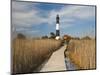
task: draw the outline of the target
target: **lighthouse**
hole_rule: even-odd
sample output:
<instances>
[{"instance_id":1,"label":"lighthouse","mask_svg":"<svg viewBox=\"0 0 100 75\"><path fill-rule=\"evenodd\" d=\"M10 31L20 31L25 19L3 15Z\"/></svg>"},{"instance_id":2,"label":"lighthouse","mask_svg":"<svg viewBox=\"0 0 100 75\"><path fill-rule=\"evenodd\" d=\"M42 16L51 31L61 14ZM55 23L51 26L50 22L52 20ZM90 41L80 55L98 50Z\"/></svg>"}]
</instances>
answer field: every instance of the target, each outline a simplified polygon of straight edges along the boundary
<instances>
[{"instance_id":1,"label":"lighthouse","mask_svg":"<svg viewBox=\"0 0 100 75\"><path fill-rule=\"evenodd\" d=\"M60 25L59 27L60 24L59 19L60 19L58 14L57 13L56 20L56 40L59 40L60 38L60 29L59 31Z\"/></svg>"}]
</instances>

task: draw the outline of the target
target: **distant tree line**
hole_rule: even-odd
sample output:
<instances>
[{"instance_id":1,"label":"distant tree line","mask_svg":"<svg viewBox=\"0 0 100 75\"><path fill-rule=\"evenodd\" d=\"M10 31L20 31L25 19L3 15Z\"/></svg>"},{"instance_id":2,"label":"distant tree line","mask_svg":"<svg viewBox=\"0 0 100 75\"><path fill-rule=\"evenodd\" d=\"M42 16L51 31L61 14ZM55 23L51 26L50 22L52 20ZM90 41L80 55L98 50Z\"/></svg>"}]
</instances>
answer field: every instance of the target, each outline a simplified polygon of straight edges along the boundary
<instances>
[{"instance_id":1,"label":"distant tree line","mask_svg":"<svg viewBox=\"0 0 100 75\"><path fill-rule=\"evenodd\" d=\"M42 36L42 39L55 39L56 36L54 32L51 32L50 35L50 37L46 36L48 35Z\"/></svg>"},{"instance_id":2,"label":"distant tree line","mask_svg":"<svg viewBox=\"0 0 100 75\"><path fill-rule=\"evenodd\" d=\"M91 40L91 37L87 36L81 38L77 37L72 37L68 35L64 35L63 37L63 41L64 39L69 40L73 39L76 40ZM50 32L50 36L48 37L47 35L40 37L43 39L55 39L56 38L56 34L54 32ZM18 33L17 36L18 39L26 39L26 36L24 34L20 33Z\"/></svg>"},{"instance_id":3,"label":"distant tree line","mask_svg":"<svg viewBox=\"0 0 100 75\"><path fill-rule=\"evenodd\" d=\"M80 39L84 40L90 40L92 39L88 36L86 36Z\"/></svg>"},{"instance_id":4,"label":"distant tree line","mask_svg":"<svg viewBox=\"0 0 100 75\"><path fill-rule=\"evenodd\" d=\"M55 39L56 36L54 32L51 32L49 38L47 35L40 37L43 39ZM17 36L18 39L26 39L26 36L24 34L20 33L18 33ZM37 36L37 38L38 38L38 37Z\"/></svg>"}]
</instances>

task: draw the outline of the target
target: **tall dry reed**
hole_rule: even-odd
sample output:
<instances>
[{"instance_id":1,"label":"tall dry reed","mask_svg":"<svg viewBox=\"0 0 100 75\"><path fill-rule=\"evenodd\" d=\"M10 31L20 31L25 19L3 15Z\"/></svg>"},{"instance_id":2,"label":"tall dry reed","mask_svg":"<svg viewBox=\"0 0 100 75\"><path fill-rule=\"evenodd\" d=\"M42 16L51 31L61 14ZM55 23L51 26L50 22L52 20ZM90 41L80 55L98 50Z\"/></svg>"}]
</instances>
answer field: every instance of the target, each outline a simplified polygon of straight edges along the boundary
<instances>
[{"instance_id":1,"label":"tall dry reed","mask_svg":"<svg viewBox=\"0 0 100 75\"><path fill-rule=\"evenodd\" d=\"M96 60L95 62L96 58L96 54L95 56L96 52L95 43L95 40L71 40L68 46L67 45L67 50L66 55L70 58L72 62L76 64L79 68L80 69L95 69L96 67Z\"/></svg>"},{"instance_id":2,"label":"tall dry reed","mask_svg":"<svg viewBox=\"0 0 100 75\"><path fill-rule=\"evenodd\" d=\"M13 63L12 68L12 72L16 74L17 73L27 73L34 72L45 60L49 58L51 54L61 46L61 41L57 41L52 39L46 39L34 40L30 39L32 40L24 39L15 39L14 41L13 39L12 46L12 56L13 60L12 61Z\"/></svg>"}]
</instances>

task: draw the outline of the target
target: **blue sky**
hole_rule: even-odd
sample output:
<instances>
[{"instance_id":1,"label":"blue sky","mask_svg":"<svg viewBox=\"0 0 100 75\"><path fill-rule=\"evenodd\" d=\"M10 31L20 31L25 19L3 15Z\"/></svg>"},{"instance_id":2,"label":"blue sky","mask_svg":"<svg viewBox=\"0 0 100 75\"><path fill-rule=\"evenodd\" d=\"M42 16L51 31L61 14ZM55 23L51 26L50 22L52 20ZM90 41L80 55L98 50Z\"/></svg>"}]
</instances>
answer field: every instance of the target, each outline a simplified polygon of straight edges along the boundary
<instances>
[{"instance_id":1,"label":"blue sky","mask_svg":"<svg viewBox=\"0 0 100 75\"><path fill-rule=\"evenodd\" d=\"M25 35L30 37L30 36L34 37L48 35L49 37L50 32L54 32L55 34L56 24L56 15L59 14L60 18L60 31L62 37L65 33L66 34L77 37L82 37L87 35L93 37L95 36L95 6L86 6L74 5L62 4L46 3L36 3L32 2L34 3L28 2L19 2L13 1L12 4L12 33L16 32L17 33L21 33L25 34Z\"/></svg>"}]
</instances>

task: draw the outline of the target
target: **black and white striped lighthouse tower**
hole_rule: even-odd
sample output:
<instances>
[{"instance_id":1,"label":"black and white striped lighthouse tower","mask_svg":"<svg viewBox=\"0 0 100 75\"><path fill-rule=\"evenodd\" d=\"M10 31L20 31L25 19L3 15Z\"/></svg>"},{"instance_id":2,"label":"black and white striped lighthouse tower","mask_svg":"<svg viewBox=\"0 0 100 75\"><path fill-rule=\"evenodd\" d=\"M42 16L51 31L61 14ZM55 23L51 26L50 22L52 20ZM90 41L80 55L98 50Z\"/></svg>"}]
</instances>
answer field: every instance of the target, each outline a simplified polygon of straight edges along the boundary
<instances>
[{"instance_id":1,"label":"black and white striped lighthouse tower","mask_svg":"<svg viewBox=\"0 0 100 75\"><path fill-rule=\"evenodd\" d=\"M58 14L57 13L56 20L56 38L57 40L60 39L60 29L59 31L60 26L58 25L60 25L59 20L60 19Z\"/></svg>"}]
</instances>

